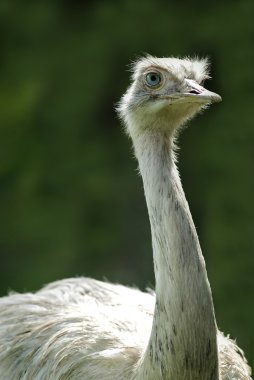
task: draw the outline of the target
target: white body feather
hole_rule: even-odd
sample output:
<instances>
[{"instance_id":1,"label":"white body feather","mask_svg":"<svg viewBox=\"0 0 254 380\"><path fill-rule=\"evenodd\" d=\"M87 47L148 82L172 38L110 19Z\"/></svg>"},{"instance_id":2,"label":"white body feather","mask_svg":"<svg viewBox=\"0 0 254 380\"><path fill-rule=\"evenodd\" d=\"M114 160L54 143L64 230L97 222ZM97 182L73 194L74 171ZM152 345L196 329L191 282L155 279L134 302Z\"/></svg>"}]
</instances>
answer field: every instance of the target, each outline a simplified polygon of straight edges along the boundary
<instances>
[{"instance_id":1,"label":"white body feather","mask_svg":"<svg viewBox=\"0 0 254 380\"><path fill-rule=\"evenodd\" d=\"M86 278L74 278L55 282L47 286L35 294L14 294L1 298L0 309L0 380L11 380L127 380L136 379L136 367L148 343L153 320L155 298L153 294L144 293L136 289L115 285ZM238 348L233 342L219 333L218 338L220 356L221 380L250 380L249 369Z\"/></svg>"}]
</instances>

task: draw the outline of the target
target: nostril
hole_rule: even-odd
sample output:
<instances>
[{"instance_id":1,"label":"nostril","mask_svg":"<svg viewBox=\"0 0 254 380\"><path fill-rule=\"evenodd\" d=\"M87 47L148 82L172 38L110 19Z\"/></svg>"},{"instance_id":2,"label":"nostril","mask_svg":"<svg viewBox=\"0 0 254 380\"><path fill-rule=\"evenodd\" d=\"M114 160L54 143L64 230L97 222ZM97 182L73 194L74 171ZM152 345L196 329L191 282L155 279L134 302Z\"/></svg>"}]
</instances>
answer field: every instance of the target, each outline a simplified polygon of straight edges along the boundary
<instances>
[{"instance_id":1,"label":"nostril","mask_svg":"<svg viewBox=\"0 0 254 380\"><path fill-rule=\"evenodd\" d=\"M198 94L199 94L201 93L197 90L193 89L194 90L189 91L189 93Z\"/></svg>"}]
</instances>

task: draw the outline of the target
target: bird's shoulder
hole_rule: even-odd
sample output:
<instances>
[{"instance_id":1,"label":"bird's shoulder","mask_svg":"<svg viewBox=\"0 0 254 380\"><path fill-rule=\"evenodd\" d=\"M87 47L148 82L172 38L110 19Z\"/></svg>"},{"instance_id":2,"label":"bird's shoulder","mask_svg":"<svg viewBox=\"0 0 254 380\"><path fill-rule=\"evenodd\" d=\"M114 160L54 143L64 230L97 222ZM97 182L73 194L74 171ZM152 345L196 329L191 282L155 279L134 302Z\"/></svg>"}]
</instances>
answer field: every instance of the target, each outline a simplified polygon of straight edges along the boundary
<instances>
[{"instance_id":1,"label":"bird's shoulder","mask_svg":"<svg viewBox=\"0 0 254 380\"><path fill-rule=\"evenodd\" d=\"M251 369L248 364L245 358L243 351L238 346L235 341L226 336L222 333L218 331L218 344L219 352L220 372L221 380L229 380L233 379L242 380L252 380L251 375Z\"/></svg>"}]
</instances>

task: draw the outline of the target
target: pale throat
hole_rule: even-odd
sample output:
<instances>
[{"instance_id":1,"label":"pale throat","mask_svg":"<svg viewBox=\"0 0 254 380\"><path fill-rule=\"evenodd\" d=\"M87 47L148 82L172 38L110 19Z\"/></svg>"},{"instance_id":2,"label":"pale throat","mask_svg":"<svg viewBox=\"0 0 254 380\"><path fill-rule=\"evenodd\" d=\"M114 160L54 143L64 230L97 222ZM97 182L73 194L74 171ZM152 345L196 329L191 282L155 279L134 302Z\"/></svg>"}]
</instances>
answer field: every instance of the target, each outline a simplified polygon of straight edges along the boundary
<instances>
[{"instance_id":1,"label":"pale throat","mask_svg":"<svg viewBox=\"0 0 254 380\"><path fill-rule=\"evenodd\" d=\"M173 144L172 138L165 133L144 131L133 137L134 147L143 181L145 194L151 227L156 289L156 303L152 330L148 347L143 359L146 364L150 363L153 375L166 371L175 375L174 379L178 380L177 373L179 373L179 380L186 370L186 376L191 373L190 379L196 379L195 370L203 380L218 380L217 330L210 287L207 277L205 265L196 231L182 187L174 159Z\"/></svg>"}]
</instances>

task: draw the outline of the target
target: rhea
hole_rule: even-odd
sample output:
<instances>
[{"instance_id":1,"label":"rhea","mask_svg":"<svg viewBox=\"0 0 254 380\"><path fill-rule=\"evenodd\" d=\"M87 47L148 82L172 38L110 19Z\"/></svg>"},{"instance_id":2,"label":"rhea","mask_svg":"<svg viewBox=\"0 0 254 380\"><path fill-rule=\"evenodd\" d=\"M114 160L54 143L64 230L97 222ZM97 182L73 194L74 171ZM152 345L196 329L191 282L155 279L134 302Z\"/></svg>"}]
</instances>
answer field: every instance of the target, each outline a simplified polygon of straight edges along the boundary
<instances>
[{"instance_id":1,"label":"rhea","mask_svg":"<svg viewBox=\"0 0 254 380\"><path fill-rule=\"evenodd\" d=\"M220 96L205 89L202 84L208 76L207 60L167 58L158 58L147 56L137 61L133 68L132 83L118 105L118 112L132 141L143 182L151 229L155 278L155 294L142 292L136 289L85 278L76 278L56 281L34 294L11 294L0 299L0 378L12 380L65 380L70 379L99 380L251 380L251 374L242 350L231 340L218 331L215 318L213 302L205 265L198 238L177 170L175 154L176 139L181 127L198 112L212 103L220 101Z\"/></svg>"}]
</instances>

